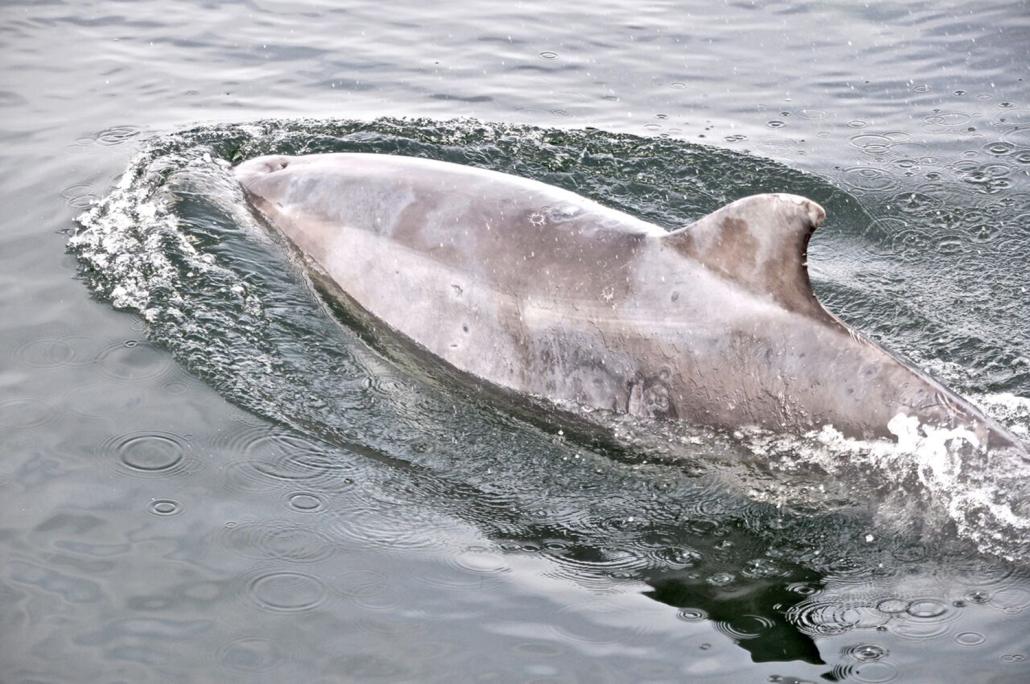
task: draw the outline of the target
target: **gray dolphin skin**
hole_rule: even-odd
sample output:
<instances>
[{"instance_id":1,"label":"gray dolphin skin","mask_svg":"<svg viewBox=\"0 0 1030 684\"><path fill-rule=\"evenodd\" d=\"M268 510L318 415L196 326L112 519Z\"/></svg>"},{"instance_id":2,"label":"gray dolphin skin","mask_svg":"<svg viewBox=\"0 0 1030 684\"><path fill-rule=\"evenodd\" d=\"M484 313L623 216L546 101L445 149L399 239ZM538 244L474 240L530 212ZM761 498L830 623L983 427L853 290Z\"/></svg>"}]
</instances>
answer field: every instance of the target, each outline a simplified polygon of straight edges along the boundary
<instances>
[{"instance_id":1,"label":"gray dolphin skin","mask_svg":"<svg viewBox=\"0 0 1030 684\"><path fill-rule=\"evenodd\" d=\"M822 307L812 291L806 267L807 241L826 216L820 205L796 195L764 194L740 199L674 233L556 187L511 175L445 162L389 155L340 153L259 157L239 164L234 171L254 209L299 249L312 271L333 283L368 314L457 369L505 389L559 403L727 429L751 426L798 434L830 425L850 438L890 438L901 415L927 426L969 431L980 447L1017 446L1019 440L962 398L858 334Z\"/></svg>"}]
</instances>

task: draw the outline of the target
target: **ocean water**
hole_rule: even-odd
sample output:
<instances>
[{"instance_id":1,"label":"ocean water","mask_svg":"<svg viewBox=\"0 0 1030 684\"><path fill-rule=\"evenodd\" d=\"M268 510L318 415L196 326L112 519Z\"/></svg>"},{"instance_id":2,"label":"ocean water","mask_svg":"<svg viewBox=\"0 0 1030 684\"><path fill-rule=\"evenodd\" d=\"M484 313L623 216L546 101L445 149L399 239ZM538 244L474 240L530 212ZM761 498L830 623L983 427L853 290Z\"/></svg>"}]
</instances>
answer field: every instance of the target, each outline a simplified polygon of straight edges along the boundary
<instances>
[{"instance_id":1,"label":"ocean water","mask_svg":"<svg viewBox=\"0 0 1030 684\"><path fill-rule=\"evenodd\" d=\"M830 216L810 247L810 270L819 299L849 324L936 375L1026 438L1030 433L1030 14L1029 3L594 3L582 9L543 3L54 2L0 4L3 222L0 243L0 682L694 681L1023 682L1030 678L1030 465L1021 459L846 443L828 432L794 439L668 433L621 424L618 449L559 431L544 414L526 418L370 343L360 326L322 300L287 254L249 215L229 170L241 159L272 152L367 151L420 155L502 170L551 182L672 229L752 191L794 191L822 202ZM661 446L675 442L677 459L661 458Z\"/></svg>"}]
</instances>

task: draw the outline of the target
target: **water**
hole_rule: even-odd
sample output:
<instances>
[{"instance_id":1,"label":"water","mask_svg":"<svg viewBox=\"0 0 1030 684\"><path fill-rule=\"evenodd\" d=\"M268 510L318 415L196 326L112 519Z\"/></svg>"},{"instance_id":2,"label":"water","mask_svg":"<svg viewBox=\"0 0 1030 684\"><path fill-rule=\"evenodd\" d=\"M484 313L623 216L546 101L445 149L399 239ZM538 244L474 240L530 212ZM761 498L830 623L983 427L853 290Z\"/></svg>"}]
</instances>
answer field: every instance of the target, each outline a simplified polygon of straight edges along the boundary
<instances>
[{"instance_id":1,"label":"water","mask_svg":"<svg viewBox=\"0 0 1030 684\"><path fill-rule=\"evenodd\" d=\"M619 6L603 2L581 12L543 3L395 7L372 3L8 3L1 8L5 67L0 73L5 201L0 298L0 656L5 682L94 681L714 681L1025 681L1030 674L1030 571L1022 463L848 450L827 434L806 441L766 439L742 454L732 439L689 436L686 461L668 463L649 448L611 448L502 407L366 341L362 330L323 303L281 250L246 214L225 167L244 157L275 151L363 150L417 154L506 170L560 185L672 228L749 191L793 191L819 199L831 214L809 252L820 299L851 324L934 372L1026 437L1030 428L1030 308L1025 265L1030 257L1030 6L896 2L861 8L850 3Z\"/></svg>"}]
</instances>

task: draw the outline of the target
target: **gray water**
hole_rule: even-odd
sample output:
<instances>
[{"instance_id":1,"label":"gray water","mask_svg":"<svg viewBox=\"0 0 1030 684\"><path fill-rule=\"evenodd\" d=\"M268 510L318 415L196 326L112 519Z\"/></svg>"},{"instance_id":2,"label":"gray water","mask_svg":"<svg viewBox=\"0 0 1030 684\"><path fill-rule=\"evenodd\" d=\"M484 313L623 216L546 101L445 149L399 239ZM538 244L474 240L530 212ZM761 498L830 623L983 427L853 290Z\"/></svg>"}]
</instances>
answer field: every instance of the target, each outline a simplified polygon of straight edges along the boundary
<instances>
[{"instance_id":1,"label":"gray water","mask_svg":"<svg viewBox=\"0 0 1030 684\"><path fill-rule=\"evenodd\" d=\"M5 2L0 6L3 227L0 254L0 682L415 681L1026 681L1030 676L1030 514L1021 495L1030 467L1022 461L886 451L824 439L769 439L744 449L725 436L635 434L614 445L558 428L546 413L526 416L371 343L358 323L326 305L285 253L246 212L227 167L256 153L358 150L421 155L499 169L561 185L672 229L751 191L792 191L818 199L830 214L809 250L812 276L820 300L852 325L942 378L1025 437L1030 433L1030 4L985 3L612 3L601 0L580 11L549 3L300 3ZM661 445L676 441L678 460L663 459Z\"/></svg>"}]
</instances>

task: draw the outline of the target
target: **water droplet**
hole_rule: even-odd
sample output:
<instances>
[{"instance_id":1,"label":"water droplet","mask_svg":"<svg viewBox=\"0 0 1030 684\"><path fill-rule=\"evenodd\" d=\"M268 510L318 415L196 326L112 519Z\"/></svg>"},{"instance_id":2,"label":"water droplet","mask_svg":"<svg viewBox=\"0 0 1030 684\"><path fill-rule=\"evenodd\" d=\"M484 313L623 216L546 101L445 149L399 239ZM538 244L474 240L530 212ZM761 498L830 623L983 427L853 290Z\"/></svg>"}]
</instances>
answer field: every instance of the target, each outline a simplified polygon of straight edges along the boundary
<instances>
[{"instance_id":1,"label":"water droplet","mask_svg":"<svg viewBox=\"0 0 1030 684\"><path fill-rule=\"evenodd\" d=\"M716 586L725 586L733 582L736 578L730 573L722 572L710 576L705 580L710 584Z\"/></svg>"},{"instance_id":2,"label":"water droplet","mask_svg":"<svg viewBox=\"0 0 1030 684\"><path fill-rule=\"evenodd\" d=\"M934 619L943 616L948 610L948 605L938 599L918 599L911 602L908 606L906 612L913 617L921 619Z\"/></svg>"},{"instance_id":3,"label":"water droplet","mask_svg":"<svg viewBox=\"0 0 1030 684\"><path fill-rule=\"evenodd\" d=\"M982 634L975 632L963 632L956 635L955 640L958 643L963 646L976 646L985 642L986 638Z\"/></svg>"},{"instance_id":4,"label":"water droplet","mask_svg":"<svg viewBox=\"0 0 1030 684\"><path fill-rule=\"evenodd\" d=\"M696 622L705 620L709 617L704 610L695 608L683 608L678 611L677 616L682 620L689 622Z\"/></svg>"},{"instance_id":5,"label":"water droplet","mask_svg":"<svg viewBox=\"0 0 1030 684\"><path fill-rule=\"evenodd\" d=\"M844 649L844 654L849 655L857 660L865 662L879 660L887 656L888 652L885 648L874 644L858 644L851 647Z\"/></svg>"},{"instance_id":6,"label":"water droplet","mask_svg":"<svg viewBox=\"0 0 1030 684\"><path fill-rule=\"evenodd\" d=\"M809 596L817 592L818 588L810 584L799 582L797 583L793 583L787 586L787 589L792 592L804 596Z\"/></svg>"},{"instance_id":7,"label":"water droplet","mask_svg":"<svg viewBox=\"0 0 1030 684\"><path fill-rule=\"evenodd\" d=\"M311 512L319 510L324 506L323 502L320 497L312 493L302 492L298 492L288 496L289 505L296 510L306 512Z\"/></svg>"},{"instance_id":8,"label":"water droplet","mask_svg":"<svg viewBox=\"0 0 1030 684\"><path fill-rule=\"evenodd\" d=\"M907 610L909 605L907 601L897 598L888 598L882 600L876 604L876 609L882 613L891 614L898 614L903 613Z\"/></svg>"},{"instance_id":9,"label":"water droplet","mask_svg":"<svg viewBox=\"0 0 1030 684\"><path fill-rule=\"evenodd\" d=\"M771 128L779 128L785 126L785 122L781 120L771 120L767 122L767 126Z\"/></svg>"},{"instance_id":10,"label":"water droplet","mask_svg":"<svg viewBox=\"0 0 1030 684\"><path fill-rule=\"evenodd\" d=\"M985 146L986 151L994 155L1006 155L1012 152L1017 147L1013 143L1002 141L999 141L990 143Z\"/></svg>"},{"instance_id":11,"label":"water droplet","mask_svg":"<svg viewBox=\"0 0 1030 684\"><path fill-rule=\"evenodd\" d=\"M160 499L152 502L150 506L150 510L153 514L163 516L169 516L177 514L181 511L181 507L179 503L170 499Z\"/></svg>"}]
</instances>

